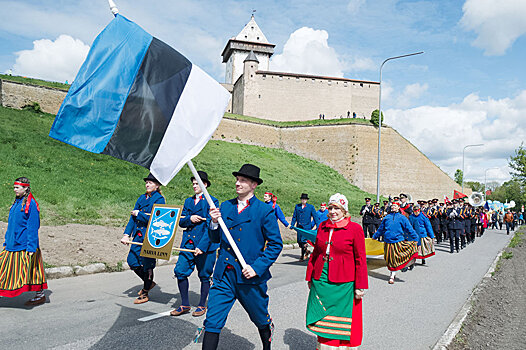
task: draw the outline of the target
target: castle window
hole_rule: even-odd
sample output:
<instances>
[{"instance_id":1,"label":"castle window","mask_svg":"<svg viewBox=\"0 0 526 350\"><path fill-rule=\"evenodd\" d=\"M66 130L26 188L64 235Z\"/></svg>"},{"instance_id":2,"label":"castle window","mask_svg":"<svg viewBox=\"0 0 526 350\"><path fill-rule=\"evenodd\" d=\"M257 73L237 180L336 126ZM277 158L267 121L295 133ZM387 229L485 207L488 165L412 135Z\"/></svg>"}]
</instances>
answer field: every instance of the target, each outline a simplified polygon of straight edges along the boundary
<instances>
[{"instance_id":1,"label":"castle window","mask_svg":"<svg viewBox=\"0 0 526 350\"><path fill-rule=\"evenodd\" d=\"M282 80L283 78L284 77L280 75L279 78L279 80Z\"/></svg>"},{"instance_id":2,"label":"castle window","mask_svg":"<svg viewBox=\"0 0 526 350\"><path fill-rule=\"evenodd\" d=\"M360 87L363 87L364 86L363 83L360 83Z\"/></svg>"},{"instance_id":3,"label":"castle window","mask_svg":"<svg viewBox=\"0 0 526 350\"><path fill-rule=\"evenodd\" d=\"M258 95L259 100L261 97L261 95Z\"/></svg>"},{"instance_id":4,"label":"castle window","mask_svg":"<svg viewBox=\"0 0 526 350\"><path fill-rule=\"evenodd\" d=\"M258 35L257 40L260 40L259 36Z\"/></svg>"},{"instance_id":5,"label":"castle window","mask_svg":"<svg viewBox=\"0 0 526 350\"><path fill-rule=\"evenodd\" d=\"M315 79L313 77L312 82L315 83Z\"/></svg>"},{"instance_id":6,"label":"castle window","mask_svg":"<svg viewBox=\"0 0 526 350\"><path fill-rule=\"evenodd\" d=\"M266 79L266 74L263 74L262 77L264 79Z\"/></svg>"},{"instance_id":7,"label":"castle window","mask_svg":"<svg viewBox=\"0 0 526 350\"><path fill-rule=\"evenodd\" d=\"M253 30L254 28L252 25L251 29Z\"/></svg>"},{"instance_id":8,"label":"castle window","mask_svg":"<svg viewBox=\"0 0 526 350\"><path fill-rule=\"evenodd\" d=\"M332 84L331 80L328 80L328 85L331 85Z\"/></svg>"},{"instance_id":9,"label":"castle window","mask_svg":"<svg viewBox=\"0 0 526 350\"><path fill-rule=\"evenodd\" d=\"M245 39L247 39L247 36L245 34Z\"/></svg>"},{"instance_id":10,"label":"castle window","mask_svg":"<svg viewBox=\"0 0 526 350\"><path fill-rule=\"evenodd\" d=\"M251 73L250 77L253 78L253 75Z\"/></svg>"},{"instance_id":11,"label":"castle window","mask_svg":"<svg viewBox=\"0 0 526 350\"><path fill-rule=\"evenodd\" d=\"M347 87L348 86L347 82L344 82L344 87Z\"/></svg>"},{"instance_id":12,"label":"castle window","mask_svg":"<svg viewBox=\"0 0 526 350\"><path fill-rule=\"evenodd\" d=\"M296 81L299 82L300 78L298 77L296 77Z\"/></svg>"}]
</instances>

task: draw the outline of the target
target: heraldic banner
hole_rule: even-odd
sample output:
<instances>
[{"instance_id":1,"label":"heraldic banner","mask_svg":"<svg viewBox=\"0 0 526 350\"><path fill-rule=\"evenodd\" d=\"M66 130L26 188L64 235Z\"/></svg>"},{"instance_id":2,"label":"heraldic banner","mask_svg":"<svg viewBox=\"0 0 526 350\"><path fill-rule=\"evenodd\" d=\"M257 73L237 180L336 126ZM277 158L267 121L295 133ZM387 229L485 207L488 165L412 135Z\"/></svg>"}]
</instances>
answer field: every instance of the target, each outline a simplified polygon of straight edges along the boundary
<instances>
[{"instance_id":1,"label":"heraldic banner","mask_svg":"<svg viewBox=\"0 0 526 350\"><path fill-rule=\"evenodd\" d=\"M169 260L171 256L172 248L182 210L182 206L175 206L163 204L155 204L153 207L147 229L140 256L145 257L159 259Z\"/></svg>"}]
</instances>

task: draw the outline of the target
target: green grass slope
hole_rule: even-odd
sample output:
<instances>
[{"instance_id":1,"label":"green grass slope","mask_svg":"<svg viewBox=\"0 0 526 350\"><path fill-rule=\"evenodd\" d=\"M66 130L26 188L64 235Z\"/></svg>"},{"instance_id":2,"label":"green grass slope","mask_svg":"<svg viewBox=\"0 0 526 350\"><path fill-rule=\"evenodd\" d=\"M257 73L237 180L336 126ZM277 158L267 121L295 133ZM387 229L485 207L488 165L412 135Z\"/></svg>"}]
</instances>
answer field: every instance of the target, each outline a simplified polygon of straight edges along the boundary
<instances>
[{"instance_id":1,"label":"green grass slope","mask_svg":"<svg viewBox=\"0 0 526 350\"><path fill-rule=\"evenodd\" d=\"M41 208L41 217L44 224L55 224L76 223L118 226L124 225L137 198L144 190L143 178L149 173L146 169L105 155L93 154L59 142L47 136L55 115L43 114L0 107L0 220L6 221L14 196L12 189L13 179L25 175L31 180L33 192ZM210 193L221 201L234 197L234 178L231 173L248 161L262 168L263 184L257 188L256 194L261 200L265 191L271 191L278 196L278 202L287 215L292 215L293 207L302 192L308 193L313 204L318 207L319 203L328 200L329 196L337 192L343 193L349 198L352 215L356 216L366 193L349 183L338 173L325 165L280 150L211 140L194 162L197 168L207 171L212 183ZM182 204L185 198L193 193L189 179L191 175L186 165L163 191L169 204Z\"/></svg>"}]
</instances>

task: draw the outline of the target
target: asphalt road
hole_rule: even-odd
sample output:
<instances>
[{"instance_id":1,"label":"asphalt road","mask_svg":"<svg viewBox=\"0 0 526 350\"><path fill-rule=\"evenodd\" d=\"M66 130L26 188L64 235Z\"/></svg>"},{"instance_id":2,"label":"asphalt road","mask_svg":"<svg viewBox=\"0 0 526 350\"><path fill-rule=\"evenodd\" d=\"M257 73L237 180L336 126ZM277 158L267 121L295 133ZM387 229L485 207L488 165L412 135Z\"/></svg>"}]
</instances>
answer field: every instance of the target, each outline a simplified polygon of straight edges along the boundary
<instances>
[{"instance_id":1,"label":"asphalt road","mask_svg":"<svg viewBox=\"0 0 526 350\"><path fill-rule=\"evenodd\" d=\"M33 295L25 294L16 298L0 298L0 349L200 349L200 344L192 344L195 332L202 324L204 318L195 318L188 314L178 317L162 316L180 303L176 282L172 277L172 265L156 268L155 281L159 284L151 291L151 302L134 306L133 301L140 287L138 278L131 272L97 274L49 281L48 303L31 309L26 308L23 303ZM398 273L399 280L393 285L387 284L388 272L382 257L368 259L369 287L364 300L364 339L362 349L430 349L442 335L475 286L479 283L500 250L507 245L510 238L504 231L488 231L460 253L449 254L449 245L437 245L437 255L428 259L425 266L417 265L412 272ZM286 250L272 268L273 277L269 283L270 309L276 328L273 349L304 350L315 349L316 338L305 329L305 308L308 290L304 281L306 263L298 261L299 250ZM258 332L237 302L222 333L219 348L240 350L261 348ZM190 282L190 300L195 306L198 302L199 282L194 275Z\"/></svg>"}]
</instances>

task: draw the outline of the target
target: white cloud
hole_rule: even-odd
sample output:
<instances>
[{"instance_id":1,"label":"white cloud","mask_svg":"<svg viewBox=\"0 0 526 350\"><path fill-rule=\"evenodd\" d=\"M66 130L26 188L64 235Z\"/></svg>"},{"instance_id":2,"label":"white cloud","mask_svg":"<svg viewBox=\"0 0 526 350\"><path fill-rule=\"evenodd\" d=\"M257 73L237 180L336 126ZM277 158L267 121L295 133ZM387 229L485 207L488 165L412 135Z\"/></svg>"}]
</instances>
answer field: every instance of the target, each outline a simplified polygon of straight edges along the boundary
<instances>
[{"instance_id":1,"label":"white cloud","mask_svg":"<svg viewBox=\"0 0 526 350\"><path fill-rule=\"evenodd\" d=\"M363 0L350 0L347 6L348 11L352 13L357 13L360 9L365 3L367 1Z\"/></svg>"},{"instance_id":2,"label":"white cloud","mask_svg":"<svg viewBox=\"0 0 526 350\"><path fill-rule=\"evenodd\" d=\"M475 94L471 94L465 97L461 103L443 107L424 106L408 109L390 109L385 111L386 124L391 125L445 171L452 176L456 169L462 168L462 151L465 145L484 143L484 147L477 147L467 148L465 152L465 172L466 180L484 181L485 169L498 166L500 170L488 171L488 181L492 180L505 181L509 179L508 159L526 138L526 124L522 118L526 113L526 90L520 92L513 98L494 99L490 98L484 99Z\"/></svg>"},{"instance_id":3,"label":"white cloud","mask_svg":"<svg viewBox=\"0 0 526 350\"><path fill-rule=\"evenodd\" d=\"M418 100L428 89L428 84L426 83L423 84L417 83L407 85L402 91L397 91L391 86L389 82L382 82L382 104L386 103L387 105L402 109L410 107L415 104Z\"/></svg>"},{"instance_id":4,"label":"white cloud","mask_svg":"<svg viewBox=\"0 0 526 350\"><path fill-rule=\"evenodd\" d=\"M47 39L37 40L33 42L33 49L20 51L16 53L17 57L16 61L12 68L13 74L32 77L36 77L41 79L62 82L67 81L72 82L75 77L78 70L86 57L90 47L80 40L63 34L54 41Z\"/></svg>"},{"instance_id":5,"label":"white cloud","mask_svg":"<svg viewBox=\"0 0 526 350\"><path fill-rule=\"evenodd\" d=\"M328 45L328 33L324 30L316 30L312 28L302 27L291 34L284 46L282 53L274 56L270 63L270 69L277 71L291 72L307 74L343 77L343 68L344 64L334 49Z\"/></svg>"},{"instance_id":6,"label":"white cloud","mask_svg":"<svg viewBox=\"0 0 526 350\"><path fill-rule=\"evenodd\" d=\"M377 65L374 62L371 58L365 57L361 57L357 56L352 58L348 60L346 59L344 62L344 70L347 71L353 72L360 71L373 71L378 69Z\"/></svg>"},{"instance_id":7,"label":"white cloud","mask_svg":"<svg viewBox=\"0 0 526 350\"><path fill-rule=\"evenodd\" d=\"M512 45L516 39L526 33L526 22L524 19L526 16L526 1L520 0L466 0L463 6L463 10L464 14L460 21L461 25L468 30L472 30L477 34L477 38L474 40L473 45L485 50L485 55L503 55Z\"/></svg>"}]
</instances>

